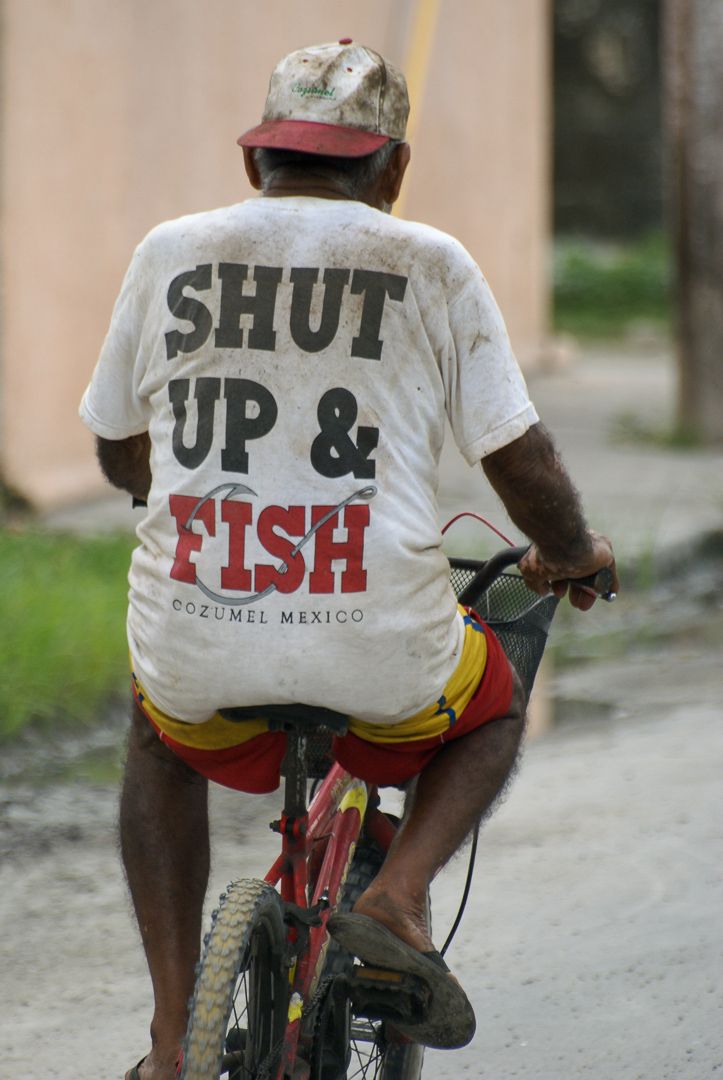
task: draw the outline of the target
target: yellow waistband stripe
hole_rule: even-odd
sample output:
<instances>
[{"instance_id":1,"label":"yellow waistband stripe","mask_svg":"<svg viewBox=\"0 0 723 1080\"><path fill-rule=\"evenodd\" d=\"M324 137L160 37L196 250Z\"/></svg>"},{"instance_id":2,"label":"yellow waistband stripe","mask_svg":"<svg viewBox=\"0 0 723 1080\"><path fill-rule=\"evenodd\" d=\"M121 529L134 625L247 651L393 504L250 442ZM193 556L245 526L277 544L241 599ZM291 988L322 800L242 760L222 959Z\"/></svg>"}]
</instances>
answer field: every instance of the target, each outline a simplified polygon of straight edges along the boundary
<instances>
[{"instance_id":1,"label":"yellow waistband stripe","mask_svg":"<svg viewBox=\"0 0 723 1080\"><path fill-rule=\"evenodd\" d=\"M350 732L370 742L388 744L426 739L441 735L454 725L468 704L478 686L486 665L487 655L487 644L483 628L460 607L460 611L464 618L465 631L461 658L438 701L411 717L391 726L384 727L352 718L349 727Z\"/></svg>"},{"instance_id":2,"label":"yellow waistband stripe","mask_svg":"<svg viewBox=\"0 0 723 1080\"><path fill-rule=\"evenodd\" d=\"M460 607L464 620L464 634L462 654L459 662L438 700L413 716L393 725L377 725L354 718L350 719L349 730L358 737L374 743L389 744L426 739L441 735L454 725L468 704L481 679L487 661L487 645L483 628ZM144 710L162 732L175 742L194 749L220 750L241 744L268 730L268 722L262 719L233 722L217 713L203 723L189 723L173 718L156 707L147 695L136 676L132 674L135 692Z\"/></svg>"},{"instance_id":3,"label":"yellow waistband stripe","mask_svg":"<svg viewBox=\"0 0 723 1080\"><path fill-rule=\"evenodd\" d=\"M144 710L162 732L181 745L196 749L224 749L241 744L260 734L268 732L268 722L264 719L235 722L227 719L217 713L203 723L189 723L175 719L157 708L148 697L136 676L132 673L135 690Z\"/></svg>"}]
</instances>

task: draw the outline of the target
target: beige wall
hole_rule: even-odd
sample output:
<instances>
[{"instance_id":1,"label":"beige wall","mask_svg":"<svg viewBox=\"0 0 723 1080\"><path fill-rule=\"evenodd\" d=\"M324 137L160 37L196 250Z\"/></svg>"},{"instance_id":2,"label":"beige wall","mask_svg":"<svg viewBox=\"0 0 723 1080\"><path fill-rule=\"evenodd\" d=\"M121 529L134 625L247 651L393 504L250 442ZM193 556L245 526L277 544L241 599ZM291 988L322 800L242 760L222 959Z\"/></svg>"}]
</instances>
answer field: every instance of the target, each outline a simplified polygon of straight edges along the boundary
<instances>
[{"instance_id":1,"label":"beige wall","mask_svg":"<svg viewBox=\"0 0 723 1080\"><path fill-rule=\"evenodd\" d=\"M91 372L120 282L135 243L159 220L235 201L249 194L235 137L259 119L271 68L280 56L301 45L350 35L373 46L403 67L424 57L423 14L437 14L424 86L415 105L413 163L403 212L457 234L482 265L498 297L523 364L531 364L546 332L545 258L548 226L548 16L546 0L442 0L319 0L301 6L294 0L210 0L2 0L2 198L0 362L0 476L42 507L87 495L101 487L89 437L77 419L77 403Z\"/></svg>"}]
</instances>

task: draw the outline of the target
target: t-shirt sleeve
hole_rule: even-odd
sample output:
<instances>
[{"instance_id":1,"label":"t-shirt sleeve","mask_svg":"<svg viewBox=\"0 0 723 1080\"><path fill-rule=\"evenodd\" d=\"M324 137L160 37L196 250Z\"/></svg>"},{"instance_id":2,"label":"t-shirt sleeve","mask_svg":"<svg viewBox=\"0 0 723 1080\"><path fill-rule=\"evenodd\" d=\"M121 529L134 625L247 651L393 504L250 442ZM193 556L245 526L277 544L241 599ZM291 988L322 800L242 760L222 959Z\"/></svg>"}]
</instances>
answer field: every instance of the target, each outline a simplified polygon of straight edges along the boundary
<instances>
[{"instance_id":1,"label":"t-shirt sleeve","mask_svg":"<svg viewBox=\"0 0 723 1080\"><path fill-rule=\"evenodd\" d=\"M470 465L477 464L481 459L522 436L539 418L529 397L525 381L513 352L502 316L488 285L476 264L470 258L464 282L449 301L448 312L451 343L443 370L448 415L457 446Z\"/></svg>"},{"instance_id":2,"label":"t-shirt sleeve","mask_svg":"<svg viewBox=\"0 0 723 1080\"><path fill-rule=\"evenodd\" d=\"M91 380L81 400L79 414L86 426L97 435L110 440L119 440L148 430L150 415L149 401L138 392L144 373L140 342L144 317L144 282L147 272L145 252L145 243L141 243L135 252L126 274L112 314L110 325Z\"/></svg>"}]
</instances>

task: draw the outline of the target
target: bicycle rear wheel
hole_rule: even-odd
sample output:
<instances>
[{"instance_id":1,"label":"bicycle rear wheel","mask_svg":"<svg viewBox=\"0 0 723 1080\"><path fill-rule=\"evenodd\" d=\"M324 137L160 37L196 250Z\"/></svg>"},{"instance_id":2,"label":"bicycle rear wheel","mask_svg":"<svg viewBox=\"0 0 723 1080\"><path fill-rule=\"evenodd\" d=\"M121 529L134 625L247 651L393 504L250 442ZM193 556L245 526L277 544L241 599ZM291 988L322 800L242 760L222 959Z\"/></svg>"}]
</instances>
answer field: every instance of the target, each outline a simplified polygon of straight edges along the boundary
<instances>
[{"instance_id":1,"label":"bicycle rear wheel","mask_svg":"<svg viewBox=\"0 0 723 1080\"><path fill-rule=\"evenodd\" d=\"M227 1073L229 1080L253 1080L260 1075L271 1075L278 1064L287 1019L289 988L286 937L280 896L265 882L249 879L233 883L223 895L206 939L190 1010L181 1076L182 1080L214 1080Z\"/></svg>"},{"instance_id":2,"label":"bicycle rear wheel","mask_svg":"<svg viewBox=\"0 0 723 1080\"><path fill-rule=\"evenodd\" d=\"M317 1014L311 1075L311 1080L420 1080L425 1047L418 1044L395 1040L384 1023L352 1015L348 1000L336 998L333 992L333 976L350 973L354 963L353 957L332 940L329 945L323 975L328 991L321 996ZM374 842L363 840L357 846L338 907L339 911L349 911L376 875L384 859L384 854Z\"/></svg>"}]
</instances>

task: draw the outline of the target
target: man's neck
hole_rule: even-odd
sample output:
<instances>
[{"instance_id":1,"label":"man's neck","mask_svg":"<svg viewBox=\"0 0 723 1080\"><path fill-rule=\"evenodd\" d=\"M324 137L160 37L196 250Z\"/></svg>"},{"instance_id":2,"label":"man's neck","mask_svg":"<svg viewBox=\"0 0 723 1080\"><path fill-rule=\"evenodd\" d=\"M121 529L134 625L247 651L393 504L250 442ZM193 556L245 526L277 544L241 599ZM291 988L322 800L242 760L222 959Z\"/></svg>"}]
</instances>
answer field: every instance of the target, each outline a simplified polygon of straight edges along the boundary
<instances>
[{"instance_id":1,"label":"man's neck","mask_svg":"<svg viewBox=\"0 0 723 1080\"><path fill-rule=\"evenodd\" d=\"M311 197L341 200L354 201L341 187L328 178L309 176L302 178L282 177L272 178L267 186L262 192L263 197Z\"/></svg>"}]
</instances>

